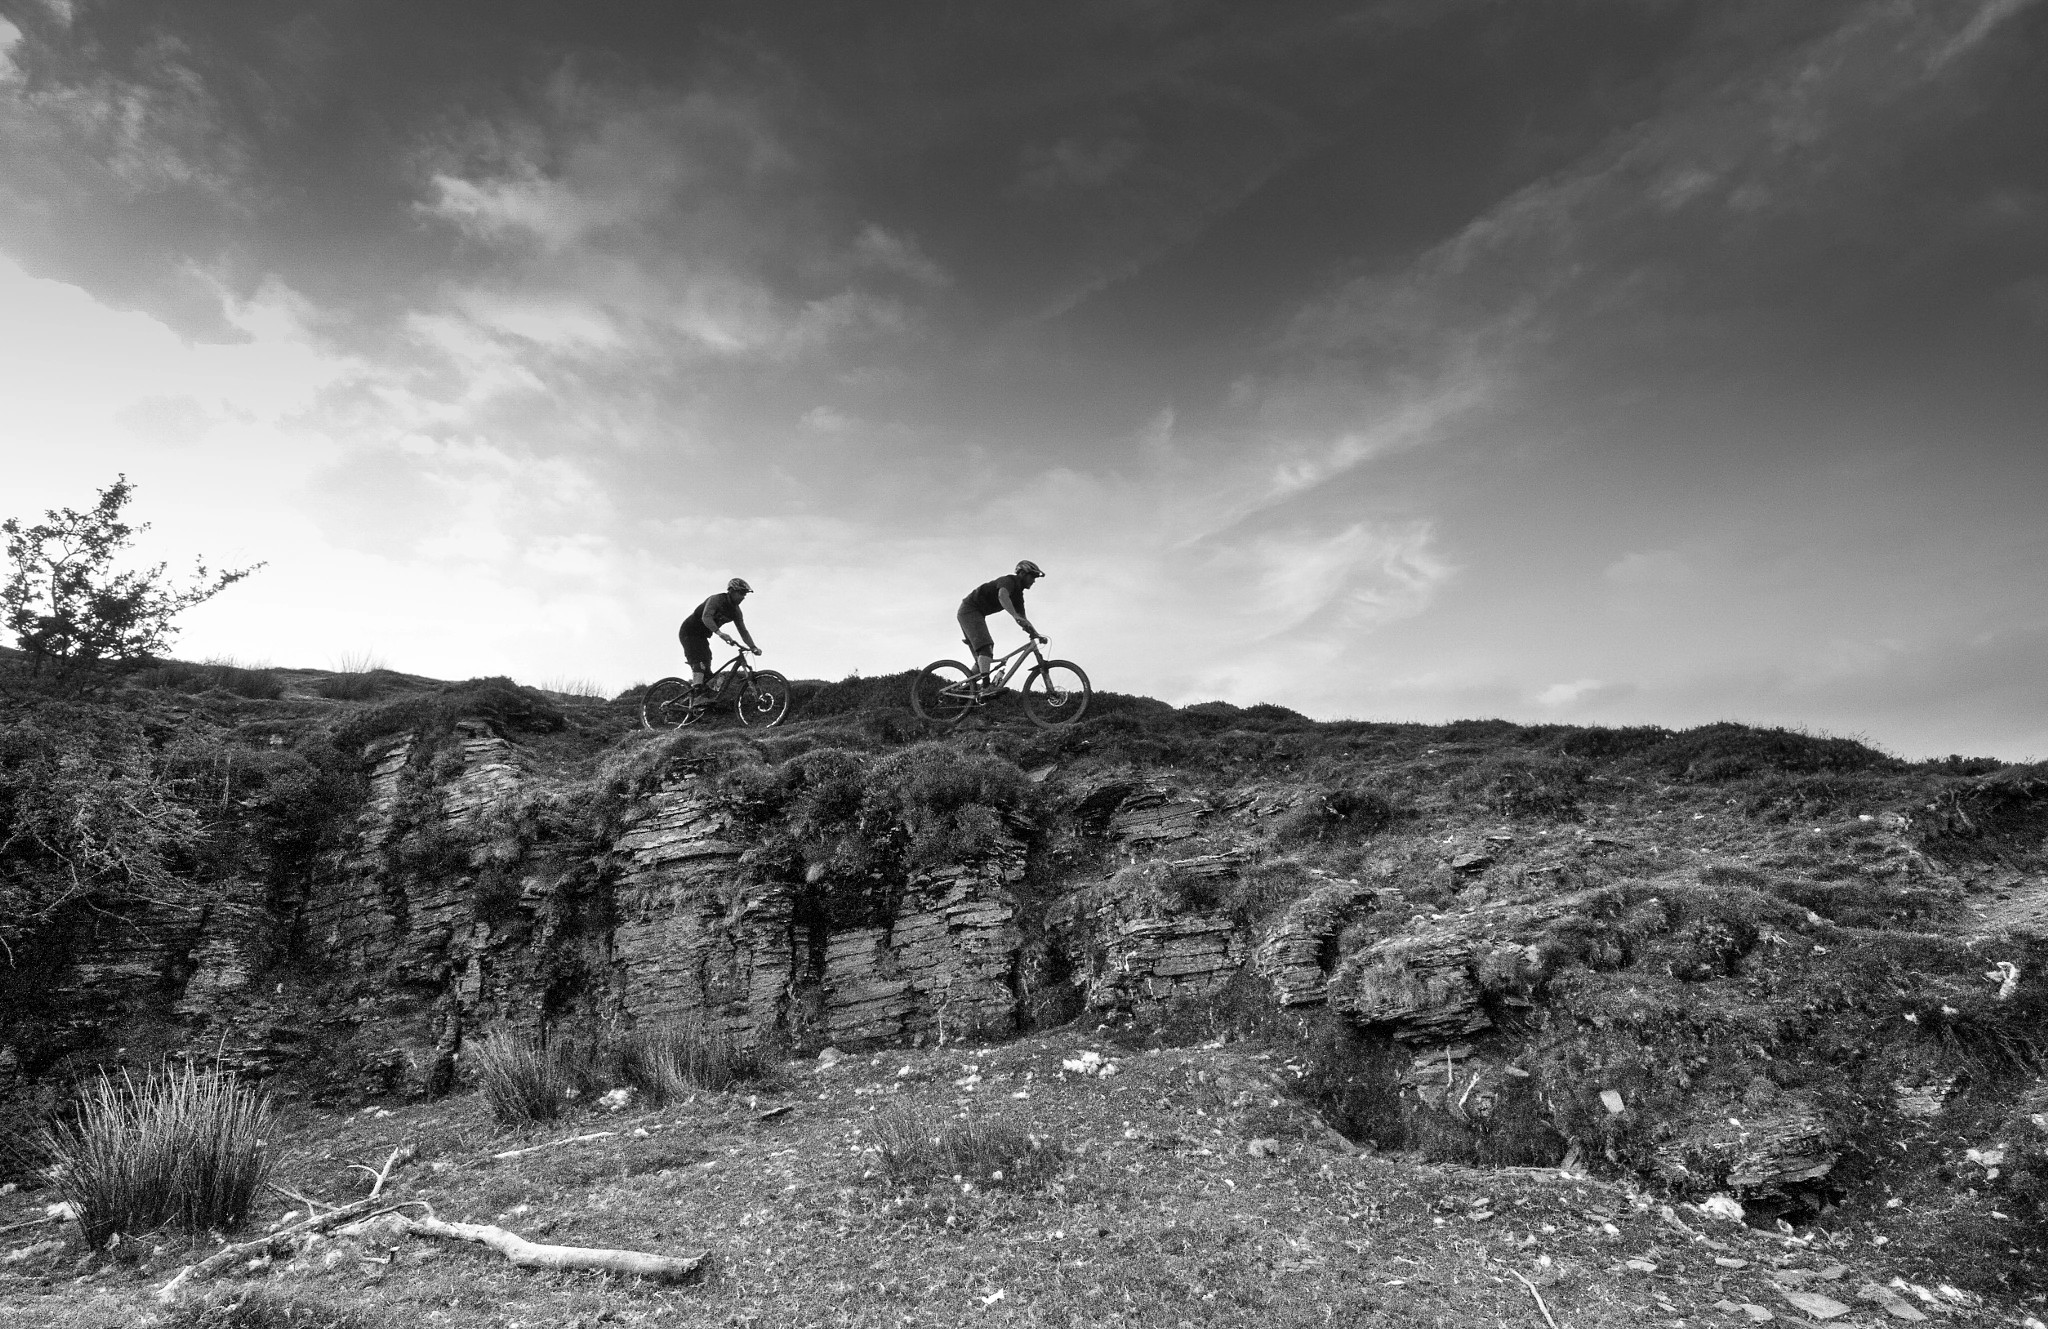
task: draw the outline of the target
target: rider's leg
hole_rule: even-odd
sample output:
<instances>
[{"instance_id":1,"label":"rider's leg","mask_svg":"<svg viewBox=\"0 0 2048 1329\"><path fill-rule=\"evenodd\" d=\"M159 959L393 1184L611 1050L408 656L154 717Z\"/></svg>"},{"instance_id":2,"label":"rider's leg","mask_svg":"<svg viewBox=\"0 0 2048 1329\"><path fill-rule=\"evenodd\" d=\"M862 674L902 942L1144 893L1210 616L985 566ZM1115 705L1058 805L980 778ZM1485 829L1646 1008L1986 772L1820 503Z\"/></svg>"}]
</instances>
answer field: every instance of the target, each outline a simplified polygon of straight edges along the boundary
<instances>
[{"instance_id":1,"label":"rider's leg","mask_svg":"<svg viewBox=\"0 0 2048 1329\"><path fill-rule=\"evenodd\" d=\"M679 635L686 659L692 673L694 690L702 690L708 680L712 663L708 633L701 631L691 631L691 624L686 623Z\"/></svg>"},{"instance_id":2,"label":"rider's leg","mask_svg":"<svg viewBox=\"0 0 2048 1329\"><path fill-rule=\"evenodd\" d=\"M961 629L963 642L973 653L977 674L985 676L991 667L994 655L994 643L987 626L985 616L975 611L971 604L963 603L957 616L957 621Z\"/></svg>"}]
</instances>

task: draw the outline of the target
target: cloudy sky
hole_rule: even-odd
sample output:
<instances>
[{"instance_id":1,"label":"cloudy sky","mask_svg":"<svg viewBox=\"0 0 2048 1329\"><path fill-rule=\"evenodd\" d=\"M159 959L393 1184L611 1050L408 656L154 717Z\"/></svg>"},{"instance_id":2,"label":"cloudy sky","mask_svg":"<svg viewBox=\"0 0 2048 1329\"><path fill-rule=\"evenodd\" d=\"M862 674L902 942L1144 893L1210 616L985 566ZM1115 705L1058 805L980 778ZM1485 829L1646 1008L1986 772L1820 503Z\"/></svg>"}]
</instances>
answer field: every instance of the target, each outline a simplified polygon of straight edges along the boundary
<instances>
[{"instance_id":1,"label":"cloudy sky","mask_svg":"<svg viewBox=\"0 0 2048 1329\"><path fill-rule=\"evenodd\" d=\"M2048 755L2048 6L2024 0L1431 0L1263 5L1167 0L859 5L0 1L0 513L29 516L128 474L156 551L269 566L189 619L179 654L317 667L365 654L414 672L626 685L677 669L677 619L737 572L768 664L800 678L890 672L954 653L957 598L1023 556L1046 566L1033 617L1102 686L1175 700L1276 701L1317 716L1684 724L1731 718L1860 735L1901 754Z\"/></svg>"}]
</instances>

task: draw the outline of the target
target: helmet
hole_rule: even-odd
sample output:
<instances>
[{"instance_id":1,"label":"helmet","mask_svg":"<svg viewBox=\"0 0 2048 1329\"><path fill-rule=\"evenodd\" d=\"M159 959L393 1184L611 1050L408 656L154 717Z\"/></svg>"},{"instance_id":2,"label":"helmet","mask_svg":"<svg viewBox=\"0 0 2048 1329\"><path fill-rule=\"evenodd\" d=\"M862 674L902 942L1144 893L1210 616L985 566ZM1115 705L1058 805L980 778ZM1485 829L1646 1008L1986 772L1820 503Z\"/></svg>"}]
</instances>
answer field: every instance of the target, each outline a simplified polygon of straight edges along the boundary
<instances>
[{"instance_id":1,"label":"helmet","mask_svg":"<svg viewBox=\"0 0 2048 1329\"><path fill-rule=\"evenodd\" d=\"M749 593L754 589L742 578L733 577L728 583L726 588L727 592L732 594Z\"/></svg>"},{"instance_id":2,"label":"helmet","mask_svg":"<svg viewBox=\"0 0 2048 1329\"><path fill-rule=\"evenodd\" d=\"M1042 577L1046 575L1035 563L1029 560L1022 560L1016 565L1015 572L1017 576Z\"/></svg>"}]
</instances>

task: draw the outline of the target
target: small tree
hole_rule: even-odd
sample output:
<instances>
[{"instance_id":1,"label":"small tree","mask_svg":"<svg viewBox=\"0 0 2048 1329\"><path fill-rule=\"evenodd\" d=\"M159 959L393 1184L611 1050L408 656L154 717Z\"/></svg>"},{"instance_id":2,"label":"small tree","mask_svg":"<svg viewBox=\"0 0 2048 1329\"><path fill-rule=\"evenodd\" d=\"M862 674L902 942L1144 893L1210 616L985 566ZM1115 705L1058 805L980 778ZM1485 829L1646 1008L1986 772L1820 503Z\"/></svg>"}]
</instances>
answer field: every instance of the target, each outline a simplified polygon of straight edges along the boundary
<instances>
[{"instance_id":1,"label":"small tree","mask_svg":"<svg viewBox=\"0 0 2048 1329\"><path fill-rule=\"evenodd\" d=\"M69 508L45 511L45 522L29 527L14 517L0 523L13 572L0 592L0 620L15 636L18 646L38 661L56 659L67 669L85 665L128 662L161 653L175 629L172 619L260 569L264 564L213 574L197 563L194 583L179 588L165 578L165 562L139 571L116 571L115 559L147 525L132 527L120 517L134 490L123 474L99 493L97 505L83 513Z\"/></svg>"}]
</instances>

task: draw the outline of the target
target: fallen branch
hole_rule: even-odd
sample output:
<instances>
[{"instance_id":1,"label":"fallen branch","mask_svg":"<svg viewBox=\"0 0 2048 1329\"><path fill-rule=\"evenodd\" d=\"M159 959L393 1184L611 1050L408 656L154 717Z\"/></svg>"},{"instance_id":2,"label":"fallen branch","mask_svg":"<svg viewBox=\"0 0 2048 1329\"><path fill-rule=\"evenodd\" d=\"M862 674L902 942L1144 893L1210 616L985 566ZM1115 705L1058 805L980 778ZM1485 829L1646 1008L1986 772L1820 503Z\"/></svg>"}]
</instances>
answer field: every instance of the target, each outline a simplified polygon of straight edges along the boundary
<instances>
[{"instance_id":1,"label":"fallen branch","mask_svg":"<svg viewBox=\"0 0 2048 1329\"><path fill-rule=\"evenodd\" d=\"M60 1216L46 1213L33 1218L5 1225L0 1227L0 1234L10 1233L24 1229L62 1221Z\"/></svg>"},{"instance_id":2,"label":"fallen branch","mask_svg":"<svg viewBox=\"0 0 2048 1329\"><path fill-rule=\"evenodd\" d=\"M1517 1270L1509 1267L1509 1272L1519 1280L1530 1292L1550 1329L1557 1329L1557 1325L1535 1284Z\"/></svg>"},{"instance_id":3,"label":"fallen branch","mask_svg":"<svg viewBox=\"0 0 2048 1329\"><path fill-rule=\"evenodd\" d=\"M184 1285L205 1280L246 1259L256 1258L287 1247L303 1236L328 1230L362 1216L379 1207L380 1194L401 1154L410 1157L410 1148L398 1148L393 1150L376 1179L370 1194L362 1199L292 1224L255 1240L225 1247L205 1259L180 1271L158 1291L158 1301L167 1304L173 1300ZM279 1187L273 1187L306 1203L310 1215L315 1202Z\"/></svg>"},{"instance_id":4,"label":"fallen branch","mask_svg":"<svg viewBox=\"0 0 2048 1329\"><path fill-rule=\"evenodd\" d=\"M401 1162L410 1162L416 1155L416 1148L410 1144L394 1148L381 1169L374 1169L366 1165L350 1164L350 1170L359 1170L370 1174L374 1180L369 1194L372 1199L379 1195L387 1182L394 1166Z\"/></svg>"},{"instance_id":5,"label":"fallen branch","mask_svg":"<svg viewBox=\"0 0 2048 1329\"><path fill-rule=\"evenodd\" d=\"M203 1281L245 1260L260 1257L289 1246L301 1236L321 1232L342 1224L377 1207L380 1202L373 1195L310 1219L299 1221L261 1238L224 1247L202 1261L184 1268L157 1292L159 1302L169 1304L186 1284Z\"/></svg>"},{"instance_id":6,"label":"fallen branch","mask_svg":"<svg viewBox=\"0 0 2048 1329\"><path fill-rule=\"evenodd\" d=\"M292 1200L297 1204L304 1207L309 1215L317 1214L322 1206L331 1209L340 1207L327 1202L318 1201L280 1183L271 1182L266 1184L273 1191Z\"/></svg>"},{"instance_id":7,"label":"fallen branch","mask_svg":"<svg viewBox=\"0 0 2048 1329\"><path fill-rule=\"evenodd\" d=\"M680 1258L623 1250L550 1245L531 1242L503 1228L490 1225L445 1221L431 1215L424 1218L399 1217L404 1232L485 1245L496 1251L517 1267L553 1270L586 1270L634 1275L665 1281L682 1281L697 1275L708 1256L708 1251Z\"/></svg>"},{"instance_id":8,"label":"fallen branch","mask_svg":"<svg viewBox=\"0 0 2048 1329\"><path fill-rule=\"evenodd\" d=\"M499 1152L490 1156L495 1160L507 1160L547 1150L563 1145L592 1141L617 1135L616 1131L601 1131L573 1137L567 1137L538 1145Z\"/></svg>"}]
</instances>

